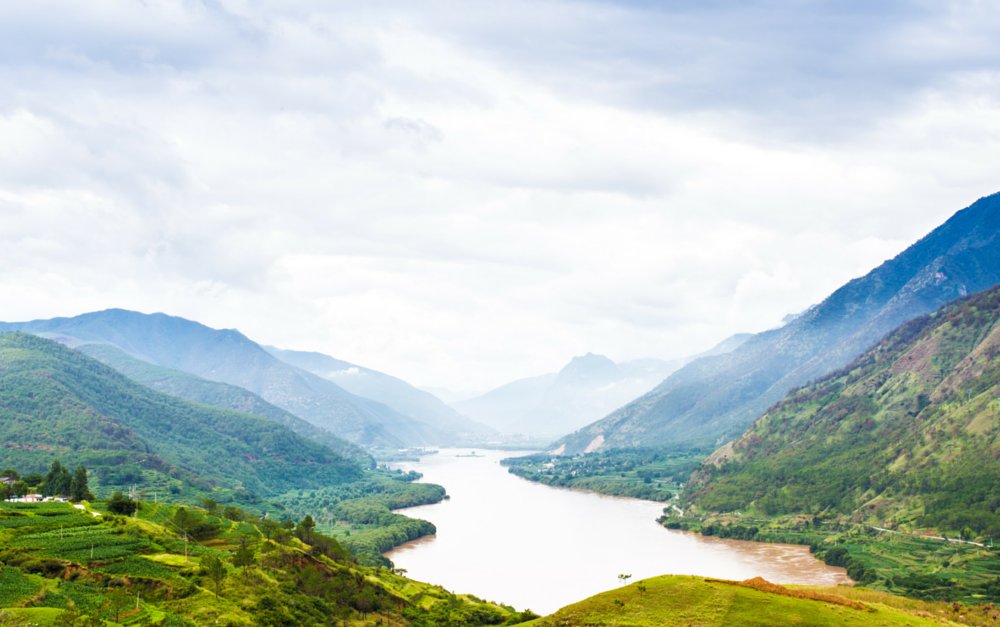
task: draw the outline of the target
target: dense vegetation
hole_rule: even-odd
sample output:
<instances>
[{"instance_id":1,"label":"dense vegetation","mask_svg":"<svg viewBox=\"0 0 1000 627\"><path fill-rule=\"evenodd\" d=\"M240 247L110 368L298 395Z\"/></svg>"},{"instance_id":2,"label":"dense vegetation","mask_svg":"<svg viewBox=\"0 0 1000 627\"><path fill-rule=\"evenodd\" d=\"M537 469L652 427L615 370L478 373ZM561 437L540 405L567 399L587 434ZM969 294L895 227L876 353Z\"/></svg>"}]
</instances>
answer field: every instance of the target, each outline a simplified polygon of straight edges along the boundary
<instances>
[{"instance_id":1,"label":"dense vegetation","mask_svg":"<svg viewBox=\"0 0 1000 627\"><path fill-rule=\"evenodd\" d=\"M894 258L860 278L852 280L798 318L780 328L757 334L731 353L699 359L678 370L648 394L554 444L568 453L579 453L598 440L606 447L653 446L670 443L710 444L737 437L757 417L785 396L788 389L848 364L879 338L909 319L930 312L956 297L989 288L1000 280L1000 193L977 201Z\"/></svg>"},{"instance_id":2,"label":"dense vegetation","mask_svg":"<svg viewBox=\"0 0 1000 627\"><path fill-rule=\"evenodd\" d=\"M222 382L212 381L178 370L163 367L135 358L112 344L83 344L76 349L115 369L129 378L155 390L195 402L257 415L281 423L296 433L320 443L363 467L373 466L373 461L370 455L352 444L292 414L269 403L259 396L242 388Z\"/></svg>"},{"instance_id":3,"label":"dense vegetation","mask_svg":"<svg viewBox=\"0 0 1000 627\"><path fill-rule=\"evenodd\" d=\"M891 526L930 527L958 536L988 538L1000 535L1000 464L1000 417L996 400L1000 392L1000 307L1000 288L960 300L933 315L911 321L881 341L852 364L796 392L770 410L737 441L713 455L702 476L690 486L688 498L708 511L752 510L759 514L808 513L827 516L853 514Z\"/></svg>"},{"instance_id":4,"label":"dense vegetation","mask_svg":"<svg viewBox=\"0 0 1000 627\"><path fill-rule=\"evenodd\" d=\"M363 471L327 447L301 437L276 422L256 416L195 403L157 392L130 380L97 361L54 342L23 333L0 334L0 441L7 443L0 450L0 467L18 467L24 472L44 472L55 456L71 468L81 463L90 468L98 486L125 486L144 476L155 475L169 483L176 482L211 490L213 485L235 488L240 492L272 495L292 489L335 485L360 479Z\"/></svg>"},{"instance_id":5,"label":"dense vegetation","mask_svg":"<svg viewBox=\"0 0 1000 627\"><path fill-rule=\"evenodd\" d=\"M705 453L662 449L613 449L608 451L572 457L544 453L504 459L501 464L509 467L509 472L526 479L552 486L581 489L614 496L622 496L657 501L667 501L679 493L683 485L705 457Z\"/></svg>"},{"instance_id":6,"label":"dense vegetation","mask_svg":"<svg viewBox=\"0 0 1000 627\"><path fill-rule=\"evenodd\" d=\"M372 473L363 481L309 491L294 491L283 496L280 500L288 515L300 517L310 515L319 521L321 528L352 550L363 564L391 567L391 563L381 554L408 541L437 532L432 523L393 513L392 510L439 502L446 496L442 486L404 481L408 476L401 473Z\"/></svg>"},{"instance_id":7,"label":"dense vegetation","mask_svg":"<svg viewBox=\"0 0 1000 627\"><path fill-rule=\"evenodd\" d=\"M13 522L0 528L0 606L4 625L40 624L103 627L108 620L118 624L179 627L197 624L276 626L307 625L371 626L372 621L395 626L446 627L513 624L536 617L531 613L450 593L438 587L412 581L385 569L361 567L337 541L316 530L310 518L278 525L230 507L225 517L215 511L164 504L141 503L133 518L111 514L107 503L94 503L93 512L74 509L68 504L0 504L0 520ZM198 540L187 530L194 528L203 530ZM50 519L61 519L55 527Z\"/></svg>"},{"instance_id":8,"label":"dense vegetation","mask_svg":"<svg viewBox=\"0 0 1000 627\"><path fill-rule=\"evenodd\" d=\"M989 548L1000 534L1000 407L1000 287L950 303L936 313L905 323L848 366L793 392L758 421L738 440L714 453L689 485L684 498L691 507L684 518L668 512L667 525L696 528L761 527L764 535L781 532L764 528L798 528L825 560L839 547L850 556L839 565L854 569L851 578L913 596L951 599L985 597L999 601L1000 556Z\"/></svg>"}]
</instances>

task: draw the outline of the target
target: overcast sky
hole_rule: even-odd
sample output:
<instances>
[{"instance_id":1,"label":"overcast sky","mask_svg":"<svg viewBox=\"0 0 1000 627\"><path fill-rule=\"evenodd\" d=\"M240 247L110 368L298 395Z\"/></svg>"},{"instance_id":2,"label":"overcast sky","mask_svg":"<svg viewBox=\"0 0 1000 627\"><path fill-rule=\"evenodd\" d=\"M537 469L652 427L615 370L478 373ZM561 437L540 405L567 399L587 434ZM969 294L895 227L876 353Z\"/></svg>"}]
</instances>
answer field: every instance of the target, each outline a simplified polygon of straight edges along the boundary
<instances>
[{"instance_id":1,"label":"overcast sky","mask_svg":"<svg viewBox=\"0 0 1000 627\"><path fill-rule=\"evenodd\" d=\"M237 328L258 342L321 352L399 376L416 384L483 390L510 380L558 370L574 355L595 351L619 361L648 357L669 358L700 352L733 333L767 329L889 258L978 198L1000 190L1000 10L994 2L549 2L355 2L188 0L53 2L0 2L0 320L14 321L72 315L113 307L179 315L219 328Z\"/></svg>"}]
</instances>

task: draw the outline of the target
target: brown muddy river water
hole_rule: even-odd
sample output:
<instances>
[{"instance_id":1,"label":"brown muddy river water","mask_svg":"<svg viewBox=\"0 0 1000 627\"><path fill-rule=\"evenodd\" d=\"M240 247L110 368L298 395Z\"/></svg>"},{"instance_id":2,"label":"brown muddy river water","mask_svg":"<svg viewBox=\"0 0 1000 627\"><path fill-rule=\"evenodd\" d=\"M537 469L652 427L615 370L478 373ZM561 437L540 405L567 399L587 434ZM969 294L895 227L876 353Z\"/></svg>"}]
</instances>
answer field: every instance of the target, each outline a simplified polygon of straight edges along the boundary
<instances>
[{"instance_id":1,"label":"brown muddy river water","mask_svg":"<svg viewBox=\"0 0 1000 627\"><path fill-rule=\"evenodd\" d=\"M524 453L476 450L481 457L460 457L472 449L442 450L437 454L424 457L420 463L396 463L389 466L424 473L423 481L444 485L451 498L440 503L400 510L408 516L427 519L437 526L437 535L410 542L385 554L412 579L439 584L452 592L466 593L543 614L619 585L617 575L632 574L631 582L663 574L683 574L739 580L760 576L774 583L832 585L849 581L843 569L829 567L812 557L804 546L772 545L705 537L665 529L655 522L664 504L549 487L527 481L508 473L498 460Z\"/></svg>"}]
</instances>

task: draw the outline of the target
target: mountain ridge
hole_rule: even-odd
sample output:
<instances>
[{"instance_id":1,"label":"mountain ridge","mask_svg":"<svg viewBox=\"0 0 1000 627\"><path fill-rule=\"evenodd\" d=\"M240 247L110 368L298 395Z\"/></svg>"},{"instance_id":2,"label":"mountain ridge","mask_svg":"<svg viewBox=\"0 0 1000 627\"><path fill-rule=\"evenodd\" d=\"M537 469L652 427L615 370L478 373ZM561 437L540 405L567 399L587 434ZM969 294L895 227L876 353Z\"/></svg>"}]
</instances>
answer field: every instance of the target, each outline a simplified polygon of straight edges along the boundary
<instances>
[{"instance_id":1,"label":"mountain ridge","mask_svg":"<svg viewBox=\"0 0 1000 627\"><path fill-rule=\"evenodd\" d=\"M494 433L494 429L465 417L430 393L418 389L398 378L317 352L287 350L265 345L264 349L282 361L333 382L350 393L382 403L394 410L417 419L435 428L456 433Z\"/></svg>"},{"instance_id":2,"label":"mountain ridge","mask_svg":"<svg viewBox=\"0 0 1000 627\"><path fill-rule=\"evenodd\" d=\"M67 336L79 343L96 342L113 344L135 357L154 364L241 387L259 395L267 401L355 444L391 446L427 445L449 439L447 435L417 420L401 414L380 403L351 394L334 383L281 361L235 329L216 330L194 321L161 313L147 314L120 309L109 309L73 317L15 323L0 323L0 331L22 331L47 336Z\"/></svg>"},{"instance_id":3,"label":"mountain ridge","mask_svg":"<svg viewBox=\"0 0 1000 627\"><path fill-rule=\"evenodd\" d=\"M695 356L668 361L652 359L641 359L617 364L605 356L591 353L573 357L559 372L516 380L476 397L451 404L460 411L507 433L519 432L558 436L567 433L647 392L672 372L698 356L725 353L749 338L750 334L735 334L707 351Z\"/></svg>"},{"instance_id":4,"label":"mountain ridge","mask_svg":"<svg viewBox=\"0 0 1000 627\"><path fill-rule=\"evenodd\" d=\"M601 437L606 447L688 443L696 446L733 439L753 420L793 388L847 363L902 322L933 310L948 300L987 288L1000 281L1000 193L983 198L954 214L949 220L893 258L863 276L852 280L784 326L756 334L731 353L701 358L677 370L651 392L556 443L570 453L581 451Z\"/></svg>"},{"instance_id":5,"label":"mountain ridge","mask_svg":"<svg viewBox=\"0 0 1000 627\"><path fill-rule=\"evenodd\" d=\"M327 447L300 436L275 421L252 415L196 403L158 392L136 382L100 362L56 342L25 333L0 333L0 439L10 444L0 450L5 466L42 470L57 456L68 465L83 463L100 474L101 468L114 470L134 464L172 479L183 479L187 473L201 482L220 482L229 488L244 488L266 495L284 492L295 487L334 484L361 478L361 469Z\"/></svg>"}]
</instances>

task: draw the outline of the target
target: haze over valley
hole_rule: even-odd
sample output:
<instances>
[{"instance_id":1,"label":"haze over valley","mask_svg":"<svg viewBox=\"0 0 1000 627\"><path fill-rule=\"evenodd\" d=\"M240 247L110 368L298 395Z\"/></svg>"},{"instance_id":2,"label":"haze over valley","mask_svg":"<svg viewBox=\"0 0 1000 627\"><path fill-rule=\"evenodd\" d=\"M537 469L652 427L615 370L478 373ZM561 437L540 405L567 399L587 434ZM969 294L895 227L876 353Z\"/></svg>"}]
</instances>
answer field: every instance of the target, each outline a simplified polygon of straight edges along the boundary
<instances>
[{"instance_id":1,"label":"haze over valley","mask_svg":"<svg viewBox=\"0 0 1000 627\"><path fill-rule=\"evenodd\" d=\"M996 626L1000 604L1000 144L1000 10L992 3L638 2L620 0L453 3L208 2L50 3L0 4L0 627L465 627Z\"/></svg>"}]
</instances>

